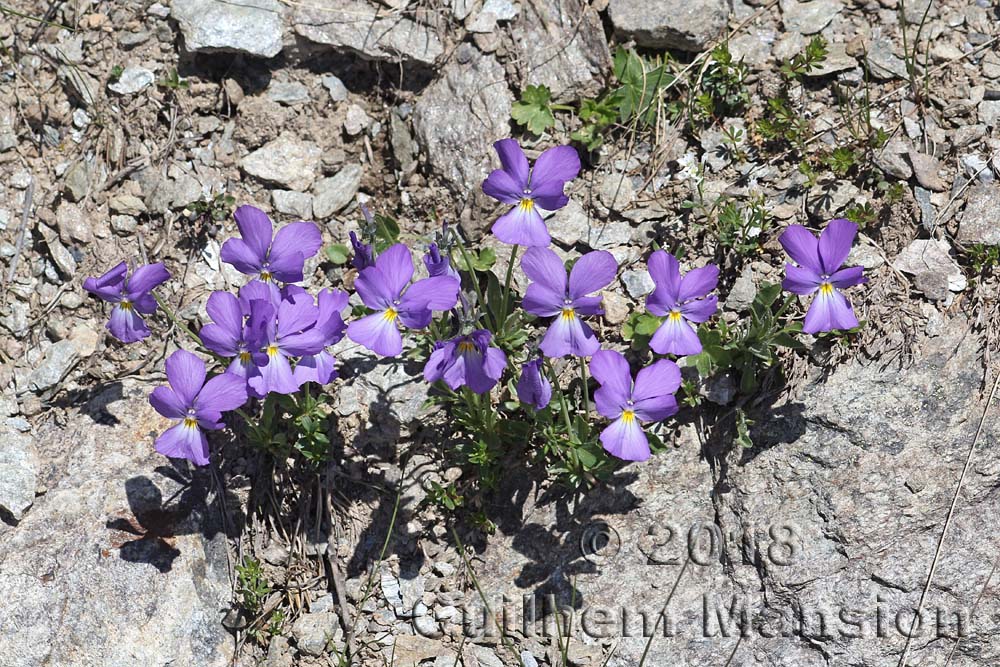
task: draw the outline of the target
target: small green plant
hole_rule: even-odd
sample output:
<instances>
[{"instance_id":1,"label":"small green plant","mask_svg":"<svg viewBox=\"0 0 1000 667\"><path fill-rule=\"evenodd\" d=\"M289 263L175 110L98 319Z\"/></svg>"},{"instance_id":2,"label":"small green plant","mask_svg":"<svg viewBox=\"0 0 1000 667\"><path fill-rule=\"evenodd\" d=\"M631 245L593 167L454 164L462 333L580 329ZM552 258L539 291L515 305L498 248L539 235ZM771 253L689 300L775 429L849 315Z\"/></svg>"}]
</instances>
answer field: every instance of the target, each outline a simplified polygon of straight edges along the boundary
<instances>
[{"instance_id":1,"label":"small green plant","mask_svg":"<svg viewBox=\"0 0 1000 667\"><path fill-rule=\"evenodd\" d=\"M604 140L604 133L617 121L619 101L617 94L613 94L597 99L586 99L581 102L579 115L583 125L571 134L572 139L581 143L590 151L594 151L602 145Z\"/></svg>"},{"instance_id":2,"label":"small green plant","mask_svg":"<svg viewBox=\"0 0 1000 667\"><path fill-rule=\"evenodd\" d=\"M190 82L180 77L175 67L168 72L166 76L158 81L157 85L162 88L175 92L188 89L190 86Z\"/></svg>"},{"instance_id":3,"label":"small green plant","mask_svg":"<svg viewBox=\"0 0 1000 667\"><path fill-rule=\"evenodd\" d=\"M115 83L119 81L123 73L125 68L119 64L115 64L112 68L109 74L109 80L111 83Z\"/></svg>"},{"instance_id":4,"label":"small green plant","mask_svg":"<svg viewBox=\"0 0 1000 667\"><path fill-rule=\"evenodd\" d=\"M701 121L739 114L748 106L750 99L745 82L750 70L741 60L735 62L726 41L713 48L709 63L700 80L699 90L694 96L690 107L693 119Z\"/></svg>"},{"instance_id":5,"label":"small green plant","mask_svg":"<svg viewBox=\"0 0 1000 667\"><path fill-rule=\"evenodd\" d=\"M731 326L721 319L715 327L704 324L698 329L704 352L687 359L693 365L704 378L717 372L732 370L740 374L740 390L745 395L751 395L756 388L763 373L777 364L779 348L801 349L802 345L794 336L801 331L801 322L788 322L782 317L796 298L789 294L777 305L781 292L781 284L765 284L760 287L750 308L750 320Z\"/></svg>"},{"instance_id":6,"label":"small green plant","mask_svg":"<svg viewBox=\"0 0 1000 667\"><path fill-rule=\"evenodd\" d=\"M735 441L742 449L751 448L754 444L750 434L750 427L755 423L747 417L745 411L741 408L736 408L736 434Z\"/></svg>"},{"instance_id":7,"label":"small green plant","mask_svg":"<svg viewBox=\"0 0 1000 667\"><path fill-rule=\"evenodd\" d=\"M229 219L232 215L236 200L233 196L224 193L220 193L209 199L202 197L195 201L188 203L184 208L190 215L190 219L200 218L205 221L209 221L215 223L222 223Z\"/></svg>"},{"instance_id":8,"label":"small green plant","mask_svg":"<svg viewBox=\"0 0 1000 667\"><path fill-rule=\"evenodd\" d=\"M811 39L804 50L783 63L780 70L784 77L789 80L796 80L800 79L810 72L818 68L824 63L829 52L826 39L818 35Z\"/></svg>"},{"instance_id":9,"label":"small green plant","mask_svg":"<svg viewBox=\"0 0 1000 667\"><path fill-rule=\"evenodd\" d=\"M260 615L263 610L265 602L272 591L272 587L263 575L260 561L248 555L244 557L243 561L235 566L237 581L236 591L237 601L247 615L251 618L255 618Z\"/></svg>"},{"instance_id":10,"label":"small green plant","mask_svg":"<svg viewBox=\"0 0 1000 667\"><path fill-rule=\"evenodd\" d=\"M800 151L804 149L809 136L809 123L801 114L792 109L790 102L784 98L774 98L767 100L765 111L766 115L757 121L757 130L763 138L769 141L784 141Z\"/></svg>"},{"instance_id":11,"label":"small green plant","mask_svg":"<svg viewBox=\"0 0 1000 667\"><path fill-rule=\"evenodd\" d=\"M285 457L297 452L308 464L317 465L328 458L330 444L329 433L333 428L330 422L331 409L327 403L327 394L319 393L314 397L307 387L300 395L269 394L262 403L261 416L256 424L248 424L250 444L279 457Z\"/></svg>"},{"instance_id":12,"label":"small green plant","mask_svg":"<svg viewBox=\"0 0 1000 667\"><path fill-rule=\"evenodd\" d=\"M522 91L521 98L512 105L511 115L514 121L525 128L534 135L540 135L555 125L555 118L553 110L557 108L571 110L572 107L561 105L552 105L551 100L551 91L544 85L529 85Z\"/></svg>"},{"instance_id":13,"label":"small green plant","mask_svg":"<svg viewBox=\"0 0 1000 667\"><path fill-rule=\"evenodd\" d=\"M823 159L830 170L839 177L844 178L859 164L859 160L853 149L846 147L837 147Z\"/></svg>"},{"instance_id":14,"label":"small green plant","mask_svg":"<svg viewBox=\"0 0 1000 667\"><path fill-rule=\"evenodd\" d=\"M667 62L657 57L651 60L640 56L635 50L618 47L614 57L614 73L621 85L614 93L619 104L619 119L622 124L627 124L635 120L644 126L650 126L655 123L664 89L673 83L675 77L667 71Z\"/></svg>"},{"instance_id":15,"label":"small green plant","mask_svg":"<svg viewBox=\"0 0 1000 667\"><path fill-rule=\"evenodd\" d=\"M446 510L452 511L464 505L464 498L454 485L442 485L435 481L431 481L431 488L428 492L428 499L433 503Z\"/></svg>"},{"instance_id":16,"label":"small green plant","mask_svg":"<svg viewBox=\"0 0 1000 667\"><path fill-rule=\"evenodd\" d=\"M993 272L1000 264L1000 246L994 245L978 244L974 244L968 247L967 253L973 273L980 275Z\"/></svg>"},{"instance_id":17,"label":"small green plant","mask_svg":"<svg viewBox=\"0 0 1000 667\"><path fill-rule=\"evenodd\" d=\"M878 218L878 213L871 204L867 202L853 204L846 209L845 213L845 217L856 224L863 229L874 224Z\"/></svg>"},{"instance_id":18,"label":"small green plant","mask_svg":"<svg viewBox=\"0 0 1000 667\"><path fill-rule=\"evenodd\" d=\"M718 210L717 221L717 237L719 245L724 248L733 250L741 255L747 255L758 250L764 233L771 227L772 217L766 206L766 197L761 193L751 194L744 205L732 199L723 200Z\"/></svg>"},{"instance_id":19,"label":"small green plant","mask_svg":"<svg viewBox=\"0 0 1000 667\"><path fill-rule=\"evenodd\" d=\"M340 244L332 244L327 247L325 252L326 254L327 260L336 265L342 265L348 262L350 255L350 250L346 245Z\"/></svg>"}]
</instances>

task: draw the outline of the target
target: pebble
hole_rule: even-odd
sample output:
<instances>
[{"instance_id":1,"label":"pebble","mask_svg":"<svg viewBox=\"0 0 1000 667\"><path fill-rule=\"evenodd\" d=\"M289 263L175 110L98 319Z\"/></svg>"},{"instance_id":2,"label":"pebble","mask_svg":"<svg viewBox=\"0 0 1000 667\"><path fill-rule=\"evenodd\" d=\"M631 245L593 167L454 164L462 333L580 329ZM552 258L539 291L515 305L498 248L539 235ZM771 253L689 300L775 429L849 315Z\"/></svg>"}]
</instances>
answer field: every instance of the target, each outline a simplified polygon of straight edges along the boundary
<instances>
[{"instance_id":1,"label":"pebble","mask_svg":"<svg viewBox=\"0 0 1000 667\"><path fill-rule=\"evenodd\" d=\"M292 625L291 634L299 651L305 655L318 656L322 655L329 641L342 634L342 629L336 615L328 612L310 613L301 615Z\"/></svg>"},{"instance_id":2,"label":"pebble","mask_svg":"<svg viewBox=\"0 0 1000 667\"><path fill-rule=\"evenodd\" d=\"M941 178L939 174L941 167L940 161L934 156L911 151L907 154L913 167L914 173L921 186L933 191L942 192L948 189L947 185Z\"/></svg>"},{"instance_id":3,"label":"pebble","mask_svg":"<svg viewBox=\"0 0 1000 667\"><path fill-rule=\"evenodd\" d=\"M76 363L79 357L76 346L72 341L63 340L52 344L46 352L43 360L29 375L27 379L29 389L38 393L45 391L57 385Z\"/></svg>"},{"instance_id":4,"label":"pebble","mask_svg":"<svg viewBox=\"0 0 1000 667\"><path fill-rule=\"evenodd\" d=\"M621 276L621 280L630 296L636 299L640 298L652 292L655 287L655 283L648 271L644 269L638 270L626 270Z\"/></svg>"},{"instance_id":5,"label":"pebble","mask_svg":"<svg viewBox=\"0 0 1000 667\"><path fill-rule=\"evenodd\" d=\"M110 90L120 95L129 95L137 93L152 84L155 80L155 74L150 70L142 67L134 66L127 66L117 80L107 86Z\"/></svg>"},{"instance_id":6,"label":"pebble","mask_svg":"<svg viewBox=\"0 0 1000 667\"><path fill-rule=\"evenodd\" d=\"M303 193L287 190L274 190L271 192L273 205L280 213L293 216L302 220L307 220L313 217L313 196L307 193Z\"/></svg>"},{"instance_id":7,"label":"pebble","mask_svg":"<svg viewBox=\"0 0 1000 667\"><path fill-rule=\"evenodd\" d=\"M810 189L807 194L807 206L811 215L820 219L829 220L853 202L865 201L865 197L860 189L849 181L844 180L817 184Z\"/></svg>"},{"instance_id":8,"label":"pebble","mask_svg":"<svg viewBox=\"0 0 1000 667\"><path fill-rule=\"evenodd\" d=\"M241 165L245 172L264 181L275 183L291 190L302 191L309 189L315 179L322 153L321 149L314 142L298 140L292 133L286 132L243 158Z\"/></svg>"},{"instance_id":9,"label":"pebble","mask_svg":"<svg viewBox=\"0 0 1000 667\"><path fill-rule=\"evenodd\" d=\"M328 75L322 78L321 83L328 91L332 101L337 102L345 101L348 97L349 92L341 80L337 77L333 75Z\"/></svg>"},{"instance_id":10,"label":"pebble","mask_svg":"<svg viewBox=\"0 0 1000 667\"><path fill-rule=\"evenodd\" d=\"M636 195L635 190L630 178L626 175L619 173L612 173L605 176L598 189L598 197L605 206L612 210L619 211L623 210L633 203Z\"/></svg>"},{"instance_id":11,"label":"pebble","mask_svg":"<svg viewBox=\"0 0 1000 667\"><path fill-rule=\"evenodd\" d=\"M970 244L979 243L991 245L1000 245L1000 227L997 223L997 213L1000 209L1000 185L992 183L975 186L969 190L967 202L961 217L957 238L962 244Z\"/></svg>"},{"instance_id":12,"label":"pebble","mask_svg":"<svg viewBox=\"0 0 1000 667\"><path fill-rule=\"evenodd\" d=\"M291 105L303 103L309 101L309 92L305 85L299 82L293 81L288 82L274 82L268 88L266 94L269 99L275 102L285 105Z\"/></svg>"},{"instance_id":13,"label":"pebble","mask_svg":"<svg viewBox=\"0 0 1000 667\"><path fill-rule=\"evenodd\" d=\"M83 199L89 193L89 179L90 173L89 168L86 162L81 160L73 163L65 172L63 181L64 189L71 201L77 202Z\"/></svg>"},{"instance_id":14,"label":"pebble","mask_svg":"<svg viewBox=\"0 0 1000 667\"><path fill-rule=\"evenodd\" d=\"M616 290L607 290L602 293L603 299L604 319L611 324L621 324L627 319L630 311L628 302L626 298Z\"/></svg>"},{"instance_id":15,"label":"pebble","mask_svg":"<svg viewBox=\"0 0 1000 667\"><path fill-rule=\"evenodd\" d=\"M320 180L313 189L313 215L320 220L326 219L346 208L354 199L359 189L363 172L361 165L357 164L350 164L341 169L336 175Z\"/></svg>"},{"instance_id":16,"label":"pebble","mask_svg":"<svg viewBox=\"0 0 1000 667\"><path fill-rule=\"evenodd\" d=\"M782 22L787 30L806 35L816 34L823 30L844 7L838 0L814 0L810 2L798 2L791 0L781 3L782 15Z\"/></svg>"},{"instance_id":17,"label":"pebble","mask_svg":"<svg viewBox=\"0 0 1000 667\"><path fill-rule=\"evenodd\" d=\"M348 135L352 136L356 136L360 134L371 125L372 120L364 110L364 109L355 103L348 107L344 124L344 128Z\"/></svg>"},{"instance_id":18,"label":"pebble","mask_svg":"<svg viewBox=\"0 0 1000 667\"><path fill-rule=\"evenodd\" d=\"M932 239L915 239L894 259L893 266L898 270L914 276L914 286L931 300L946 300L951 292L960 292L966 288L967 282L963 270L950 254L950 246L946 240Z\"/></svg>"},{"instance_id":19,"label":"pebble","mask_svg":"<svg viewBox=\"0 0 1000 667\"><path fill-rule=\"evenodd\" d=\"M65 278L70 279L76 274L77 264L73 256L66 247L62 244L57 236L52 236L46 243L51 257L54 263L60 272Z\"/></svg>"},{"instance_id":20,"label":"pebble","mask_svg":"<svg viewBox=\"0 0 1000 667\"><path fill-rule=\"evenodd\" d=\"M271 59L283 49L284 13L282 5L276 0L255 0L251 2L219 2L215 0L173 0L170 11L178 23L184 38L184 46L190 52L235 52Z\"/></svg>"}]
</instances>

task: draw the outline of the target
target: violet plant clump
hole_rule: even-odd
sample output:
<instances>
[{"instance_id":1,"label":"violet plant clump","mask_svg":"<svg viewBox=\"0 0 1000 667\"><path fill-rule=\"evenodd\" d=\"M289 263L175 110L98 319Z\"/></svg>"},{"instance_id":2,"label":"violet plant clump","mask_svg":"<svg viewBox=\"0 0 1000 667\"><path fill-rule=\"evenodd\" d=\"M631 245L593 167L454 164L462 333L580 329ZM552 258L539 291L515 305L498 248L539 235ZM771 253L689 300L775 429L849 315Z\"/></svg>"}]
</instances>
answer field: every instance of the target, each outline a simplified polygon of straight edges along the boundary
<instances>
[{"instance_id":1,"label":"violet plant clump","mask_svg":"<svg viewBox=\"0 0 1000 667\"><path fill-rule=\"evenodd\" d=\"M318 252L324 240L318 225L300 220L277 228L265 212L244 204L233 213L240 236L225 240L220 257L248 277L236 292L213 291L204 306L209 318L194 335L161 300L160 309L199 343L201 355L183 349L172 352L166 363L167 386L155 388L149 399L155 409L174 423L155 440L156 451L204 466L214 458L207 433L224 428L223 415L252 444L281 457L297 452L311 464L327 458L334 424L328 386L339 377L333 349L345 337L381 357L413 357L422 362L422 380L431 385L429 402L443 410L453 454L477 473L469 479L487 489L497 486L505 470L526 460L545 465L570 486L593 483L627 461L644 461L664 446L679 408L676 393L683 387L685 409L706 409L698 395L698 382L719 373L738 373L741 396L749 397L779 364L781 349L802 347L798 334L856 329L858 321L842 290L865 283L860 267L843 267L858 228L846 220L832 220L818 238L798 224L788 227L778 239L794 263L786 264L785 299L778 284L760 284L748 315L731 323L718 317L720 270L712 263L682 272L679 249L650 248L646 263L655 288L619 331L603 322L603 292L614 288L620 264L609 251L590 251L567 263L552 246L543 214L568 204L566 190L581 169L575 148L561 145L543 150L533 165L513 138L495 143L501 167L484 179L483 192L509 206L491 226L496 239L510 247L505 270L494 271L494 250L470 247L452 226L444 225L419 249L402 243L396 221L363 207L360 229L326 255L338 266L350 262L356 298L333 284L311 293L304 285L306 261ZM86 279L84 289L114 305L107 328L122 343L135 343L151 335L147 321L159 308L152 291L170 278L162 263L138 267L130 277L124 261L100 277ZM742 442L749 441L748 419L740 402L734 411ZM802 323L791 315L798 296L813 296ZM462 490L443 487L437 495L460 507ZM526 282L513 280L519 266Z\"/></svg>"}]
</instances>

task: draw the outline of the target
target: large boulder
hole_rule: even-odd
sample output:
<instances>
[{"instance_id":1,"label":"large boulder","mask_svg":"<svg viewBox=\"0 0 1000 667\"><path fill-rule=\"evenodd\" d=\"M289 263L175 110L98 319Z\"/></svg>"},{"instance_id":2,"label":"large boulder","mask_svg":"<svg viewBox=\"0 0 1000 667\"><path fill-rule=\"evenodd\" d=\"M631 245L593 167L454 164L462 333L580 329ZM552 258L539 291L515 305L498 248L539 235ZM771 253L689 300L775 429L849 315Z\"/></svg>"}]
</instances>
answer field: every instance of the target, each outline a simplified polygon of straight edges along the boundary
<instances>
[{"instance_id":1,"label":"large boulder","mask_svg":"<svg viewBox=\"0 0 1000 667\"><path fill-rule=\"evenodd\" d=\"M634 39L639 46L657 49L674 49L696 52L706 49L720 36L728 21L729 5L725 0L702 0L698 2L687 0L658 0L652 3L645 0L609 0L609 16L617 34L624 39Z\"/></svg>"},{"instance_id":2,"label":"large boulder","mask_svg":"<svg viewBox=\"0 0 1000 667\"><path fill-rule=\"evenodd\" d=\"M152 451L152 436L167 425L145 402L146 387L126 384L113 384L76 411L66 414L65 423L49 422L34 435L40 466L38 484L45 489L16 525L0 524L0 660L6 667L34 667L45 664L67 667L131 667L137 664L219 666L230 665L235 642L220 623L230 601L229 565L221 510L208 471L170 467L168 460ZM238 505L230 498L229 509Z\"/></svg>"},{"instance_id":3,"label":"large boulder","mask_svg":"<svg viewBox=\"0 0 1000 667\"><path fill-rule=\"evenodd\" d=\"M465 62L453 61L443 68L437 79L424 90L415 105L413 122L417 139L426 157L431 172L439 175L453 192L460 197L468 197L487 175L493 156L491 143L510 135L509 121L513 98L507 86L503 68L494 57L481 55L468 48L469 59Z\"/></svg>"},{"instance_id":4,"label":"large boulder","mask_svg":"<svg viewBox=\"0 0 1000 667\"><path fill-rule=\"evenodd\" d=\"M624 469L611 487L598 489L572 504L538 501L528 490L510 495L523 504L490 540L477 567L480 589L489 591L496 616L505 602L519 629L533 598L538 622L526 627L540 634L544 617L554 638L550 607L541 607L550 593L562 608L575 606L574 631L586 641L621 639L608 666L636 665L647 644L642 625L645 613L648 635L660 610L667 608L645 664L838 665L881 667L898 663L929 575L959 479L964 483L908 648L908 665L941 665L955 647L954 665L994 665L1000 663L1000 593L988 581L997 558L995 521L1000 505L995 489L1000 463L990 448L1000 434L995 420L989 420L967 472L962 471L984 407L982 361L965 319L955 318L939 337L923 339L916 357L904 369L852 360L810 383L799 396L756 418L755 447L707 462L694 436L645 464ZM469 607L482 607L471 594Z\"/></svg>"},{"instance_id":5,"label":"large boulder","mask_svg":"<svg viewBox=\"0 0 1000 667\"><path fill-rule=\"evenodd\" d=\"M275 0L174 0L171 6L171 14L177 21L184 37L184 46L189 52L232 52L267 58L277 55L283 48L282 4Z\"/></svg>"}]
</instances>

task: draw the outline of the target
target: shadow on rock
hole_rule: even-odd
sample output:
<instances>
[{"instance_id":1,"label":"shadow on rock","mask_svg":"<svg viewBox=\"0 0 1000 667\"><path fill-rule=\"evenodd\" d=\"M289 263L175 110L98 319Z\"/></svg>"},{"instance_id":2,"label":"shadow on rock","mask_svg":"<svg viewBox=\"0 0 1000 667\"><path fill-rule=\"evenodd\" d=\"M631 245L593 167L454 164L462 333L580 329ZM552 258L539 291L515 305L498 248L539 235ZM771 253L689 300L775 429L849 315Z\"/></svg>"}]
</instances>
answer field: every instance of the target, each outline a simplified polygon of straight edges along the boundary
<instances>
[{"instance_id":1,"label":"shadow on rock","mask_svg":"<svg viewBox=\"0 0 1000 667\"><path fill-rule=\"evenodd\" d=\"M182 554L176 544L176 538L187 535L201 534L209 540L219 533L235 536L236 527L230 521L225 527L222 520L224 508L234 510L240 506L234 496L226 502L216 493L210 500L210 489L214 486L211 469L198 469L192 473L184 462L171 461L171 466L160 466L154 471L165 478L159 486L147 476L135 476L124 482L129 509L106 521L106 527L116 533L110 542L118 549L120 558L128 562L150 564L162 573L170 572L175 559ZM161 488L177 484L178 489L165 499Z\"/></svg>"}]
</instances>

